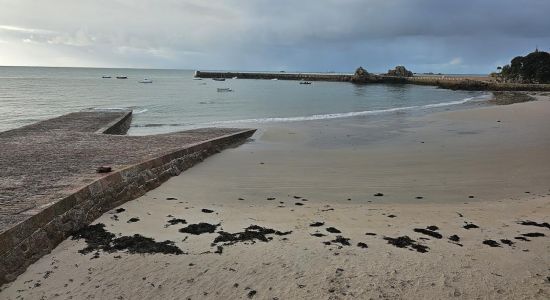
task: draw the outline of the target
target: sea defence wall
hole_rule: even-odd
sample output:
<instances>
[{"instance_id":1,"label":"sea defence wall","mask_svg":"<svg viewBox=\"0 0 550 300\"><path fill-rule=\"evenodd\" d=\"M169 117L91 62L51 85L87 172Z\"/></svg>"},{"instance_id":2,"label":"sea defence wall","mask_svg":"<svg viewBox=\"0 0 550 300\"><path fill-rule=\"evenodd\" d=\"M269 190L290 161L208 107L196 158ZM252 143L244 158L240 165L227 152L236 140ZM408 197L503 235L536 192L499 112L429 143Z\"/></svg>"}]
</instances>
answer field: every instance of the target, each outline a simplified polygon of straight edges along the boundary
<instances>
[{"instance_id":1,"label":"sea defence wall","mask_svg":"<svg viewBox=\"0 0 550 300\"><path fill-rule=\"evenodd\" d=\"M352 74L323 73L293 73L281 72L277 73L257 72L226 72L204 71L195 71L195 77L200 78L224 78L229 79L233 78L244 79L259 79L270 80L274 79L283 80L292 80L315 81L351 81Z\"/></svg>"},{"instance_id":2,"label":"sea defence wall","mask_svg":"<svg viewBox=\"0 0 550 300\"><path fill-rule=\"evenodd\" d=\"M257 72L230 72L208 71L195 71L195 77L200 78L222 78L229 79L233 78L242 79L289 80L312 81L325 81L348 82L359 84L379 83L388 84L412 84L437 86L442 88L458 90L497 91L550 91L550 84L535 84L503 83L490 80L486 77L481 77L477 78L473 77L447 76L421 76L403 77L371 74L363 77L358 77L351 74L327 73L291 73L281 72L277 73Z\"/></svg>"},{"instance_id":3,"label":"sea defence wall","mask_svg":"<svg viewBox=\"0 0 550 300\"><path fill-rule=\"evenodd\" d=\"M127 201L132 200L157 187L171 177L177 175L209 156L227 147L244 142L254 133L254 129L208 128L151 136L125 136L131 121L131 111L90 111L74 113L5 132L0 132L0 228L0 285L12 281L30 265L51 250L73 232L88 224L105 212ZM96 173L96 167L109 165L113 171L106 173Z\"/></svg>"}]
</instances>

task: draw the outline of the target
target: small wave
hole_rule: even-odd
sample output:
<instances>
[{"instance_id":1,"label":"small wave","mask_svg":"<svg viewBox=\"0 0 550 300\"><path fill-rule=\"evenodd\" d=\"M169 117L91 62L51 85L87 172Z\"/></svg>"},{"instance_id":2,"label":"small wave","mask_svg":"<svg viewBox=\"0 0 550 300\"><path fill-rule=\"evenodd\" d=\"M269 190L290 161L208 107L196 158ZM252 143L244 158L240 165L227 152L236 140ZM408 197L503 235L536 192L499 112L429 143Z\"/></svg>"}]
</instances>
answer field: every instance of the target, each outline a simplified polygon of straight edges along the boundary
<instances>
[{"instance_id":1,"label":"small wave","mask_svg":"<svg viewBox=\"0 0 550 300\"><path fill-rule=\"evenodd\" d=\"M144 113L148 111L148 109L141 109L139 110L133 110L133 114L140 114Z\"/></svg>"},{"instance_id":2,"label":"small wave","mask_svg":"<svg viewBox=\"0 0 550 300\"><path fill-rule=\"evenodd\" d=\"M239 120L221 121L212 122L208 124L220 125L225 124L248 123L261 123L284 122L308 121L329 119L346 118L359 116L376 115L387 113L414 110L419 110L444 107L464 104L470 102L477 102L489 100L492 96L491 94L485 94L483 95L474 97L470 97L455 101L446 102L416 106L401 107L377 110L373 110L341 113L321 114L307 116L289 117L280 117L260 118Z\"/></svg>"},{"instance_id":3,"label":"small wave","mask_svg":"<svg viewBox=\"0 0 550 300\"><path fill-rule=\"evenodd\" d=\"M148 111L149 110L145 108L131 107L93 107L88 109L91 109L89 110L108 111L119 111L132 110L132 113L135 114L140 114L144 113Z\"/></svg>"}]
</instances>

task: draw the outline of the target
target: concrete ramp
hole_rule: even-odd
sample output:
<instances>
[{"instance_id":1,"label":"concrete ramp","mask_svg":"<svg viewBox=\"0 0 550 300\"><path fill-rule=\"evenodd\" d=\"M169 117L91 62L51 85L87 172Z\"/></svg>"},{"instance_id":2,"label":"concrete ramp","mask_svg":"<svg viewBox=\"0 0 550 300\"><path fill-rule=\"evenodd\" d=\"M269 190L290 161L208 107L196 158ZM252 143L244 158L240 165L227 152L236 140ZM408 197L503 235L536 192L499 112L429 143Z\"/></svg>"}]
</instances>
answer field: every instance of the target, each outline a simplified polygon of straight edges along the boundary
<instances>
[{"instance_id":1,"label":"concrete ramp","mask_svg":"<svg viewBox=\"0 0 550 300\"><path fill-rule=\"evenodd\" d=\"M234 144L242 143L254 133L255 129L210 128L148 136L125 136L131 121L131 111L84 111L66 115L20 128L0 133L0 285L13 280L32 263L49 252L74 231L88 224L105 212L125 202L140 196L212 154ZM112 166L112 171L108 173L97 173L96 169L102 165Z\"/></svg>"}]
</instances>

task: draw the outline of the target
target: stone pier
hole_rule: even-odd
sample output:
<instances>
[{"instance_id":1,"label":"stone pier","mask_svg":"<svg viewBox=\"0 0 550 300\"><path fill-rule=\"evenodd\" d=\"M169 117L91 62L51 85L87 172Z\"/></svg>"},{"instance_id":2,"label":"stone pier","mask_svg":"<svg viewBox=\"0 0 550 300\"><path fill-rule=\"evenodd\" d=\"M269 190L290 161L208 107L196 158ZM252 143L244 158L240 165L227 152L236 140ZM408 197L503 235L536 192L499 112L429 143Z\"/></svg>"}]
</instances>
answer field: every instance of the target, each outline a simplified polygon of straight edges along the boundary
<instances>
[{"instance_id":1,"label":"stone pier","mask_svg":"<svg viewBox=\"0 0 550 300\"><path fill-rule=\"evenodd\" d=\"M243 142L254 133L254 129L211 128L148 136L126 136L132 117L131 111L85 111L73 113L20 128L0 133L0 285L13 280L31 264L50 251L74 231L88 224L105 212L125 202L138 197L207 157L229 146ZM98 166L111 166L113 171L107 173L96 173Z\"/></svg>"}]
</instances>

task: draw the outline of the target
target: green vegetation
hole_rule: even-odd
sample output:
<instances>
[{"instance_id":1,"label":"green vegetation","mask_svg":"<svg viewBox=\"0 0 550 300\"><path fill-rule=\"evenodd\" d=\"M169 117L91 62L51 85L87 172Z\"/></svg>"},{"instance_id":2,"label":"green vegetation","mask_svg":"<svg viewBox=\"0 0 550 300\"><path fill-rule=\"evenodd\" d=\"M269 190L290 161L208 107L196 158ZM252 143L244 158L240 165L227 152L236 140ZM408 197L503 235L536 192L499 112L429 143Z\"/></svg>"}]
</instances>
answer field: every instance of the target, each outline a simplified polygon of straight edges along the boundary
<instances>
[{"instance_id":1,"label":"green vegetation","mask_svg":"<svg viewBox=\"0 0 550 300\"><path fill-rule=\"evenodd\" d=\"M499 81L515 83L550 83L550 53L537 50L525 56L518 56L513 59L510 64L497 68L501 71L490 75Z\"/></svg>"}]
</instances>

